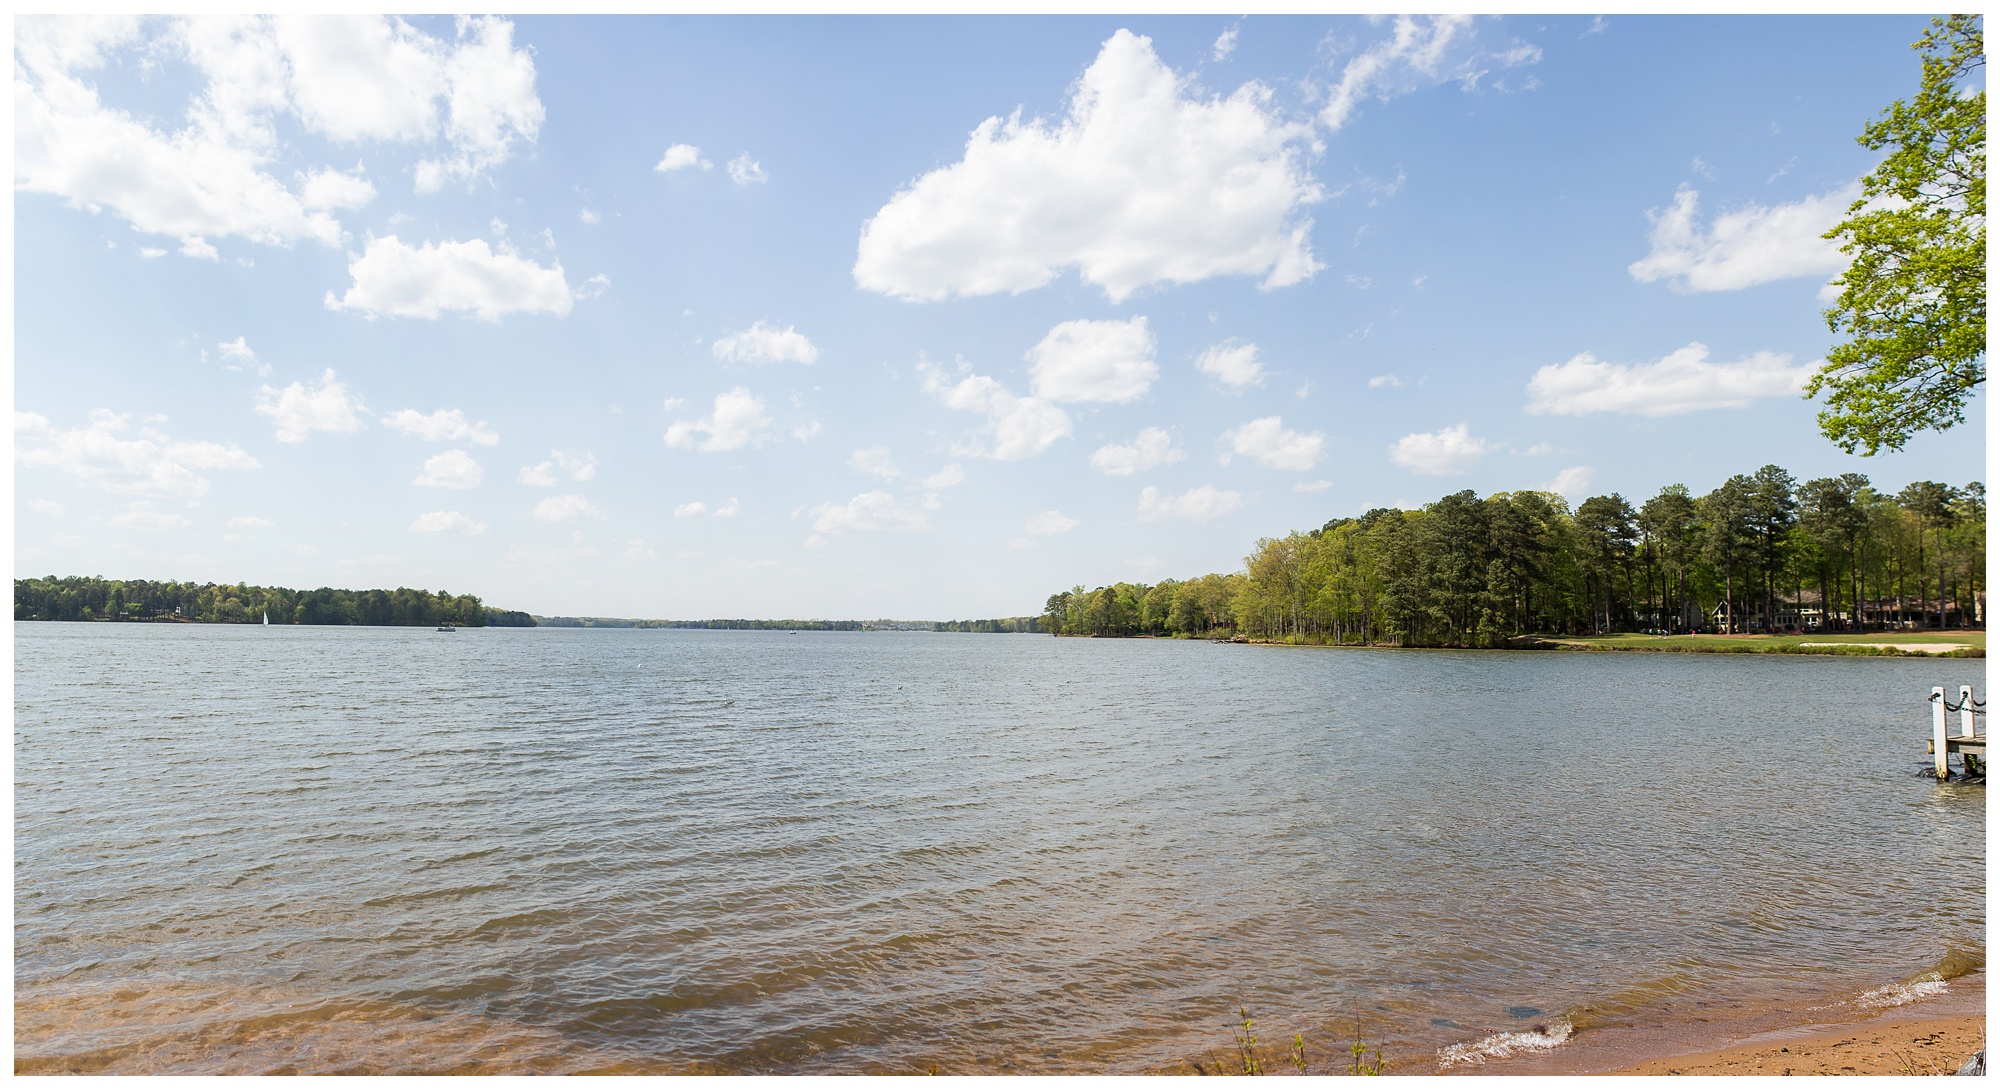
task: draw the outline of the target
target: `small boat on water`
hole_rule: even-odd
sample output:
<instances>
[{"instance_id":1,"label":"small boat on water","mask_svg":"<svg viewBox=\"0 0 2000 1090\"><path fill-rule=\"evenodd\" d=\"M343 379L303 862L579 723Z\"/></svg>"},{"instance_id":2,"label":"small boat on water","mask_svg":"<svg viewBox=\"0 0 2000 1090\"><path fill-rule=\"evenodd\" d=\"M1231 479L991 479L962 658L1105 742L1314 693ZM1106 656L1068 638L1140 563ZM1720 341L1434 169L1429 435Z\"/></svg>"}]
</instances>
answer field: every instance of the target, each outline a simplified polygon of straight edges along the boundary
<instances>
[{"instance_id":1,"label":"small boat on water","mask_svg":"<svg viewBox=\"0 0 2000 1090\"><path fill-rule=\"evenodd\" d=\"M268 611L264 611L262 615L262 626L268 626L269 622Z\"/></svg>"},{"instance_id":2,"label":"small boat on water","mask_svg":"<svg viewBox=\"0 0 2000 1090\"><path fill-rule=\"evenodd\" d=\"M436 631L443 633L452 633L457 631L456 626L444 625L440 625Z\"/></svg>"}]
</instances>

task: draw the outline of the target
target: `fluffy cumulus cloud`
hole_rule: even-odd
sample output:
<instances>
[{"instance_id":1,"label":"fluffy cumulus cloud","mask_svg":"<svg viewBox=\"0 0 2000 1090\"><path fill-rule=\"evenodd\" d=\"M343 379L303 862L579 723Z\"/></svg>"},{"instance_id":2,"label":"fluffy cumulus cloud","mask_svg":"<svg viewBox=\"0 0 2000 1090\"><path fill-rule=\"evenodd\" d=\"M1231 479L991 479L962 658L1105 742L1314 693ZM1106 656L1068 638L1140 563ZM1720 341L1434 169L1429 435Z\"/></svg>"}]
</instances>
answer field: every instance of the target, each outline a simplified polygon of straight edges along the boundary
<instances>
[{"instance_id":1,"label":"fluffy cumulus cloud","mask_svg":"<svg viewBox=\"0 0 2000 1090\"><path fill-rule=\"evenodd\" d=\"M232 341L218 343L217 353L228 362L224 364L225 369L245 373L254 373L261 376L269 376L271 369L269 364L259 359L248 345L246 337L240 336Z\"/></svg>"},{"instance_id":2,"label":"fluffy cumulus cloud","mask_svg":"<svg viewBox=\"0 0 2000 1090\"><path fill-rule=\"evenodd\" d=\"M819 358L819 350L808 338L789 325L782 330L758 321L748 329L726 335L715 340L710 347L715 358L733 362L794 362L811 365Z\"/></svg>"},{"instance_id":3,"label":"fluffy cumulus cloud","mask_svg":"<svg viewBox=\"0 0 2000 1090\"><path fill-rule=\"evenodd\" d=\"M1159 373L1153 358L1156 342L1143 315L1127 321L1107 320L1073 320L1060 323L1026 354L1035 396L1054 402L1129 402L1144 396Z\"/></svg>"},{"instance_id":4,"label":"fluffy cumulus cloud","mask_svg":"<svg viewBox=\"0 0 2000 1090\"><path fill-rule=\"evenodd\" d=\"M705 515L709 513L708 505L701 501L694 501L678 505L673 510L674 516L678 518L695 517Z\"/></svg>"},{"instance_id":5,"label":"fluffy cumulus cloud","mask_svg":"<svg viewBox=\"0 0 2000 1090\"><path fill-rule=\"evenodd\" d=\"M681 143L670 146L654 169L656 172L669 173L697 167L703 170L712 169L713 163L703 157L699 148L693 145Z\"/></svg>"},{"instance_id":6,"label":"fluffy cumulus cloud","mask_svg":"<svg viewBox=\"0 0 2000 1090\"><path fill-rule=\"evenodd\" d=\"M565 316L571 311L573 296L560 263L545 268L502 245L497 251L484 240L429 242L413 247L392 235L368 240L363 254L350 260L349 272L354 284L339 298L329 291L324 300L329 309L358 311L370 318L389 316L435 319L448 312L472 315L484 321L497 321L509 313L543 313Z\"/></svg>"},{"instance_id":7,"label":"fluffy cumulus cloud","mask_svg":"<svg viewBox=\"0 0 2000 1090\"><path fill-rule=\"evenodd\" d=\"M1693 293L1737 290L1772 281L1798 277L1828 278L1845 270L1850 261L1835 241L1820 237L1839 222L1859 193L1858 183L1795 203L1767 206L1752 204L1715 216L1705 227L1699 220L1698 191L1682 186L1667 209L1649 213L1652 223L1650 254L1627 267L1631 276L1642 283L1666 280L1673 290Z\"/></svg>"},{"instance_id":8,"label":"fluffy cumulus cloud","mask_svg":"<svg viewBox=\"0 0 2000 1090\"><path fill-rule=\"evenodd\" d=\"M1204 485L1177 495L1163 494L1158 488L1149 486L1142 491L1138 505L1138 516L1143 521L1157 521L1169 518L1183 518L1198 522L1208 522L1228 514L1240 505L1241 494L1234 491L1219 490L1214 485Z\"/></svg>"},{"instance_id":9,"label":"fluffy cumulus cloud","mask_svg":"<svg viewBox=\"0 0 2000 1090\"><path fill-rule=\"evenodd\" d=\"M925 174L897 193L864 225L853 274L861 288L912 301L1022 292L1044 285L1070 267L1116 302L1149 285L1188 283L1226 275L1260 276L1265 289L1298 283L1322 268L1309 247L1311 222L1302 210L1325 195L1305 165L1312 126L1286 119L1272 106L1269 88L1251 82L1227 97L1207 96L1160 61L1148 39L1122 29L1112 36L1076 84L1066 114L1057 120L991 117L972 132L961 161Z\"/></svg>"},{"instance_id":10,"label":"fluffy cumulus cloud","mask_svg":"<svg viewBox=\"0 0 2000 1090\"><path fill-rule=\"evenodd\" d=\"M1053 443L1072 434L1073 424L1064 411L1040 397L1017 397L992 377L965 373L954 383L941 369L927 363L919 365L926 392L951 409L985 414L986 420L981 439L989 439L963 452L1006 461L1030 459L1046 451Z\"/></svg>"},{"instance_id":11,"label":"fluffy cumulus cloud","mask_svg":"<svg viewBox=\"0 0 2000 1090\"><path fill-rule=\"evenodd\" d=\"M360 414L367 412L359 398L350 394L345 385L338 381L333 369L327 369L317 385L309 388L297 380L282 389L264 385L260 387L255 408L258 413L272 419L276 425L276 436L281 442L302 443L311 432L351 433L361 428Z\"/></svg>"},{"instance_id":12,"label":"fluffy cumulus cloud","mask_svg":"<svg viewBox=\"0 0 2000 1090\"><path fill-rule=\"evenodd\" d=\"M533 510L533 517L543 522L559 522L576 521L588 518L602 520L605 516L599 507L580 495L549 496L540 501Z\"/></svg>"},{"instance_id":13,"label":"fluffy cumulus cloud","mask_svg":"<svg viewBox=\"0 0 2000 1090\"><path fill-rule=\"evenodd\" d=\"M1575 466L1562 469L1551 481L1539 486L1539 490L1560 495L1574 503L1578 501L1586 495L1592 482L1594 474L1591 467Z\"/></svg>"},{"instance_id":14,"label":"fluffy cumulus cloud","mask_svg":"<svg viewBox=\"0 0 2000 1090\"><path fill-rule=\"evenodd\" d=\"M534 141L543 117L531 54L513 45L513 23L499 18L459 19L452 39L426 35L400 19L371 16L221 16L164 19L44 17L20 20L16 27L15 158L17 189L59 196L77 208L109 211L142 232L179 238L183 254L212 258L211 238L235 237L278 246L308 240L338 246L344 231L330 213L367 204L375 188L363 175L286 161L298 144L281 131L281 123L338 145L391 144L422 146L432 152L414 171L418 190L435 189L451 179L471 179L508 158L517 144ZM193 88L177 128L106 102L92 77L113 62L128 59L144 70L159 68Z\"/></svg>"},{"instance_id":15,"label":"fluffy cumulus cloud","mask_svg":"<svg viewBox=\"0 0 2000 1090\"><path fill-rule=\"evenodd\" d=\"M768 175L758 162L746 152L726 164L726 172L733 183L740 187L756 184L762 184L768 181Z\"/></svg>"},{"instance_id":16,"label":"fluffy cumulus cloud","mask_svg":"<svg viewBox=\"0 0 2000 1090\"><path fill-rule=\"evenodd\" d=\"M1271 416L1248 422L1236 429L1224 433L1222 439L1231 453L1249 457L1270 468L1299 471L1311 470L1325 454L1326 438L1320 432L1304 433L1284 428L1280 416Z\"/></svg>"},{"instance_id":17,"label":"fluffy cumulus cloud","mask_svg":"<svg viewBox=\"0 0 2000 1090\"><path fill-rule=\"evenodd\" d=\"M1143 429L1130 444L1106 444L1091 455L1090 464L1104 474L1114 476L1128 476L1162 465L1180 461L1185 453L1174 446L1172 435L1165 430L1154 426Z\"/></svg>"},{"instance_id":18,"label":"fluffy cumulus cloud","mask_svg":"<svg viewBox=\"0 0 2000 1090\"><path fill-rule=\"evenodd\" d=\"M812 509L813 529L820 534L914 531L929 531L930 525L926 506L897 498L886 491L875 490L856 496L845 504L824 503Z\"/></svg>"},{"instance_id":19,"label":"fluffy cumulus cloud","mask_svg":"<svg viewBox=\"0 0 2000 1090\"><path fill-rule=\"evenodd\" d=\"M1229 386L1239 389L1263 384L1266 374L1258 355L1258 346L1253 343L1230 342L1209 347L1196 360L1196 370L1213 377Z\"/></svg>"},{"instance_id":20,"label":"fluffy cumulus cloud","mask_svg":"<svg viewBox=\"0 0 2000 1090\"><path fill-rule=\"evenodd\" d=\"M437 534L444 533L483 534L489 527L458 511L435 511L420 515L408 526L411 532Z\"/></svg>"},{"instance_id":21,"label":"fluffy cumulus cloud","mask_svg":"<svg viewBox=\"0 0 2000 1090\"><path fill-rule=\"evenodd\" d=\"M708 453L738 450L759 439L762 432L772 424L764 402L746 388L738 387L715 397L711 414L696 420L679 420L670 425L663 438L667 445L677 449L692 449Z\"/></svg>"},{"instance_id":22,"label":"fluffy cumulus cloud","mask_svg":"<svg viewBox=\"0 0 2000 1090\"><path fill-rule=\"evenodd\" d=\"M383 417L382 422L394 431L406 436L436 442L469 442L479 445L498 445L499 437L485 421L469 422L461 409L441 409L425 416L413 409L404 409Z\"/></svg>"},{"instance_id":23,"label":"fluffy cumulus cloud","mask_svg":"<svg viewBox=\"0 0 2000 1090\"><path fill-rule=\"evenodd\" d=\"M552 449L549 459L536 465L522 468L518 477L519 483L536 486L552 487L558 484L563 474L578 482L589 481L595 476L597 465L596 456L588 451L571 453Z\"/></svg>"},{"instance_id":24,"label":"fluffy cumulus cloud","mask_svg":"<svg viewBox=\"0 0 2000 1090\"><path fill-rule=\"evenodd\" d=\"M109 518L108 522L115 527L157 530L167 530L183 528L191 525L191 520L177 513L154 511L151 501L134 501L128 505L126 510Z\"/></svg>"},{"instance_id":25,"label":"fluffy cumulus cloud","mask_svg":"<svg viewBox=\"0 0 2000 1090\"><path fill-rule=\"evenodd\" d=\"M53 468L87 484L108 492L192 499L205 495L212 486L199 470L259 468L258 460L236 446L204 441L176 441L151 428L142 429L132 438L130 416L100 409L94 412L87 427L61 429L39 413L16 412L14 416L16 466Z\"/></svg>"},{"instance_id":26,"label":"fluffy cumulus cloud","mask_svg":"<svg viewBox=\"0 0 2000 1090\"><path fill-rule=\"evenodd\" d=\"M1456 82L1467 91L1478 89L1482 80L1494 71L1538 63L1542 52L1536 47L1513 41L1490 47L1480 41L1474 16L1456 14L1431 17L1405 15L1394 18L1388 37L1360 50L1343 65L1340 76L1333 82L1319 118L1329 129L1340 129L1367 100L1386 101L1395 96L1442 83Z\"/></svg>"},{"instance_id":27,"label":"fluffy cumulus cloud","mask_svg":"<svg viewBox=\"0 0 2000 1090\"><path fill-rule=\"evenodd\" d=\"M1496 448L1495 444L1470 435L1468 425L1460 424L1426 433L1415 433L1403 436L1390 447L1390 461L1416 473L1428 475L1459 475L1470 469Z\"/></svg>"},{"instance_id":28,"label":"fluffy cumulus cloud","mask_svg":"<svg viewBox=\"0 0 2000 1090\"><path fill-rule=\"evenodd\" d=\"M1065 515L1058 510L1049 510L1034 515L1026 520L1025 529L1029 534L1043 536L1062 534L1074 529L1080 524L1080 520Z\"/></svg>"},{"instance_id":29,"label":"fluffy cumulus cloud","mask_svg":"<svg viewBox=\"0 0 2000 1090\"><path fill-rule=\"evenodd\" d=\"M1795 395L1817 368L1816 362L1795 366L1787 355L1762 351L1730 364L1708 361L1709 347L1696 341L1656 361L1638 364L1605 363L1589 353L1580 354L1561 364L1544 365L1529 381L1527 411L1538 414L1583 415L1606 412L1653 417L1667 416L1709 409L1738 409L1748 407L1755 399Z\"/></svg>"},{"instance_id":30,"label":"fluffy cumulus cloud","mask_svg":"<svg viewBox=\"0 0 2000 1090\"><path fill-rule=\"evenodd\" d=\"M477 487L483 479L483 470L469 454L462 450L451 450L436 455L427 460L413 483L419 486L462 490Z\"/></svg>"}]
</instances>

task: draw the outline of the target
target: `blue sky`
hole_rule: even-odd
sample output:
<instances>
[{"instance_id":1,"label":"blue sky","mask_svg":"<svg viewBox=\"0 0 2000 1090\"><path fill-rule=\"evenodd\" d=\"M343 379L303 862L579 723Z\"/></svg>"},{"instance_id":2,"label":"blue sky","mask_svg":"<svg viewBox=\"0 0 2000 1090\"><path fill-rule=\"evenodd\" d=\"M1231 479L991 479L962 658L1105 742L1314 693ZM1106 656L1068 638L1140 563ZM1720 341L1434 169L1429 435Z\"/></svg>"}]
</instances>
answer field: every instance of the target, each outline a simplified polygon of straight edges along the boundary
<instances>
[{"instance_id":1,"label":"blue sky","mask_svg":"<svg viewBox=\"0 0 2000 1090\"><path fill-rule=\"evenodd\" d=\"M1057 588L1235 569L1255 538L1465 488L1646 496L1675 481L1701 492L1772 461L1807 477L1859 470L1884 485L1982 475L1984 398L1963 427L1866 460L1821 439L1796 385L1832 343L1820 313L1841 256L1820 241L1873 161L1853 137L1885 104L1914 90L1919 16L1857 18L650 18L18 22L16 41L16 572L453 590L546 615L940 617L1030 614Z\"/></svg>"}]
</instances>

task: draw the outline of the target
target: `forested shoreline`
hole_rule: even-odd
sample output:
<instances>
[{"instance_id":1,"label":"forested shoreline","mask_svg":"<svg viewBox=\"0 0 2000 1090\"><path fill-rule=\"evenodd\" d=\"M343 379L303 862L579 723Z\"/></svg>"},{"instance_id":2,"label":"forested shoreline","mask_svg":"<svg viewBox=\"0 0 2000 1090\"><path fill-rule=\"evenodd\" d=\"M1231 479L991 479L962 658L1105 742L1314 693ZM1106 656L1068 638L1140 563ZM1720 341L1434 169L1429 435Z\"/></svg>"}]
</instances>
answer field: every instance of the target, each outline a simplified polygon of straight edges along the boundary
<instances>
[{"instance_id":1,"label":"forested shoreline","mask_svg":"<svg viewBox=\"0 0 2000 1090\"><path fill-rule=\"evenodd\" d=\"M1046 601L1041 628L1055 635L1241 637L1308 643L1496 647L1533 634L1592 635L1620 632L1849 632L1907 628L1984 627L1984 486L1916 482L1889 496L1858 473L1801 482L1770 464L1752 474L1734 476L1704 496L1672 484L1635 509L1621 494L1591 496L1572 510L1562 497L1548 492L1453 493L1415 510L1380 508L1310 530L1257 541L1241 572L1058 592Z\"/></svg>"},{"instance_id":2,"label":"forested shoreline","mask_svg":"<svg viewBox=\"0 0 2000 1090\"><path fill-rule=\"evenodd\" d=\"M533 627L529 614L486 607L478 597L405 588L364 590L325 588L306 590L250 585L49 576L14 580L15 621L110 621L260 624L267 613L271 624L499 627Z\"/></svg>"}]
</instances>

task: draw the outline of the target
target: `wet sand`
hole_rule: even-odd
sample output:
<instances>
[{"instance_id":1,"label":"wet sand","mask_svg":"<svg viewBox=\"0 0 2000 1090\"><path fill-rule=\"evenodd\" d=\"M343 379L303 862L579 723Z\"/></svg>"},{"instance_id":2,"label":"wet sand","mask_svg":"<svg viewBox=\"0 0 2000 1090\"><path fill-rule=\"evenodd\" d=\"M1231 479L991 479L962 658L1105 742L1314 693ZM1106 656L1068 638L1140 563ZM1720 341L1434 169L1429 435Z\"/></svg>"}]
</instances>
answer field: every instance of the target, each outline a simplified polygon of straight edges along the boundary
<instances>
[{"instance_id":1,"label":"wet sand","mask_svg":"<svg viewBox=\"0 0 2000 1090\"><path fill-rule=\"evenodd\" d=\"M1974 1053L1985 1047L1985 972L1976 972L1952 981L1948 988L1912 994L1906 1000L1879 1007L1849 1000L1821 1001L1806 997L1776 1006L1759 1001L1721 1003L1633 1018L1618 1018L1600 1027L1584 1028L1557 1047L1529 1051L1468 1067L1451 1067L1452 1074L1837 1075L1953 1074Z\"/></svg>"},{"instance_id":2,"label":"wet sand","mask_svg":"<svg viewBox=\"0 0 2000 1090\"><path fill-rule=\"evenodd\" d=\"M1985 1047L1986 1025L1984 1014L1938 1017L1889 1014L1868 1023L1835 1027L1808 1026L1762 1034L1717 1051L1641 1063L1612 1073L1640 1075L1952 1075L1974 1053Z\"/></svg>"}]
</instances>

